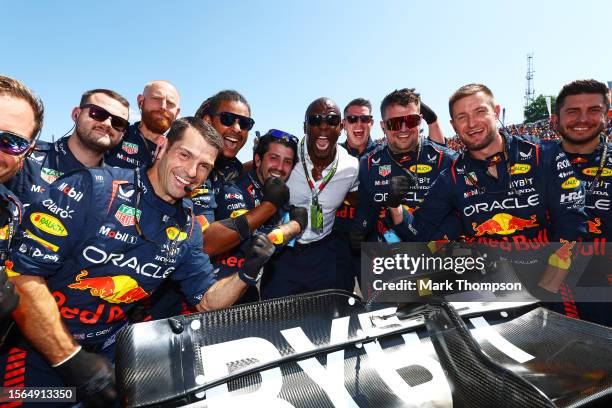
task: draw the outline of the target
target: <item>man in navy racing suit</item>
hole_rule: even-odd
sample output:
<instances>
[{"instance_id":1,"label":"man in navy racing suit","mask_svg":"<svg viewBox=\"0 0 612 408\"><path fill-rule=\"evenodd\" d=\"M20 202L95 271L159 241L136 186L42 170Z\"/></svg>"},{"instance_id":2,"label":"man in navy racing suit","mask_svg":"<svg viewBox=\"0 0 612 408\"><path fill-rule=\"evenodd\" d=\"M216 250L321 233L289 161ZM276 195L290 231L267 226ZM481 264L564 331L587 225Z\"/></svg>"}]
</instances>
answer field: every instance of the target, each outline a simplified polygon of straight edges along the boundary
<instances>
[{"instance_id":1,"label":"man in navy racing suit","mask_svg":"<svg viewBox=\"0 0 612 408\"><path fill-rule=\"evenodd\" d=\"M154 160L159 138L163 137L170 127L172 122L177 118L180 112L180 96L174 85L167 81L157 80L146 84L142 93L137 96L137 104L141 114L141 120L129 126L119 144L107 152L104 159L107 165L124 168L149 167Z\"/></svg>"},{"instance_id":2,"label":"man in navy racing suit","mask_svg":"<svg viewBox=\"0 0 612 408\"><path fill-rule=\"evenodd\" d=\"M449 213L458 212L466 241L486 244L508 253L540 248L554 241L566 243L570 246L586 233L586 215L583 208L584 191L576 179L571 166L564 153L555 145L541 145L523 138L501 133L495 126L500 107L495 104L492 92L482 84L468 84L456 91L450 99L449 104L453 127L467 148L452 165L439 176L430 189L423 203L414 211L412 223L405 228L406 224L401 222L402 228L398 228L409 240L426 241L431 239L432 234ZM568 270L570 259L560 259L561 255L556 253L551 256L545 272L538 285L551 292L557 292ZM566 172L563 178L558 177L559 170Z\"/></svg>"},{"instance_id":3,"label":"man in navy racing suit","mask_svg":"<svg viewBox=\"0 0 612 408\"><path fill-rule=\"evenodd\" d=\"M381 104L381 126L387 138L387 144L373 151L360 160L360 171L359 206L353 223L352 244L357 251L361 242L372 232L380 242L398 242L402 239L395 230L395 222L390 213L396 211L401 221L403 211L412 212L421 203L430 187L444 169L449 168L456 155L453 151L420 136L419 127L421 122L420 105L420 96L411 89L400 89L392 92L384 98ZM431 239L440 239L448 235L456 235L459 229L457 221L453 214L448 214L447 222L442 223L444 228L439 230L432 230Z\"/></svg>"},{"instance_id":4,"label":"man in navy racing suit","mask_svg":"<svg viewBox=\"0 0 612 408\"><path fill-rule=\"evenodd\" d=\"M233 182L224 184L219 195L216 217L220 219L235 218L251 211L265 201L271 200L268 191L271 185L281 180L285 181L289 178L297 160L297 146L298 140L295 136L279 130L273 129L255 140L254 155L254 168ZM287 208L282 205L277 212L255 230L267 235L273 243L279 247L285 245L303 230L307 224L307 209L298 207ZM245 260L246 249L251 242L250 234L242 240L241 244L224 254L215 258L213 264L218 278L232 274L241 269ZM259 300L259 294L256 287L250 287L241 299L240 304ZM265 271L261 281L263 286L266 282L266 276Z\"/></svg>"},{"instance_id":5,"label":"man in navy racing suit","mask_svg":"<svg viewBox=\"0 0 612 408\"><path fill-rule=\"evenodd\" d=\"M77 171L60 178L50 188L49 197L54 207L37 202L29 207L7 262L8 271L21 296L21 303L13 315L27 342L21 340L15 347L25 352L25 386L76 386L78 399L99 406L109 406L115 397L113 374L106 359L113 359L114 337L125 323L125 315L136 302L151 295L165 278L178 282L186 298L201 311L229 306L240 297L249 285L256 284L261 267L273 250L273 246L264 235L255 238L242 272L216 282L208 257L202 251L200 228L193 216L189 200L182 201L190 189L202 184L210 171L221 145L218 133L198 118L184 118L174 122L167 138L161 142L157 160L150 169L122 169L110 167ZM69 205L76 210L74 214L63 212Z\"/></svg>"},{"instance_id":6,"label":"man in navy racing suit","mask_svg":"<svg viewBox=\"0 0 612 408\"><path fill-rule=\"evenodd\" d=\"M42 102L24 85L15 79L0 75L0 323L3 327L0 336L3 341L6 332L5 327L10 327L10 319L5 319L18 304L19 298L14 289L12 282L8 282L4 264L13 238L22 218L22 207L18 198L2 184L10 181L25 158L30 153L41 130L44 116L44 108Z\"/></svg>"},{"instance_id":7,"label":"man in navy racing suit","mask_svg":"<svg viewBox=\"0 0 612 408\"><path fill-rule=\"evenodd\" d=\"M124 132L128 127L129 104L127 100L112 90L96 89L84 92L78 107L73 108L71 116L75 124L74 132L69 136L61 138L54 143L39 141L31 153L24 162L24 166L10 181L7 185L20 199L25 207L35 201L42 200L47 196L49 187L59 176L74 170L91 167L104 166L103 158L104 153L119 143Z\"/></svg>"},{"instance_id":8,"label":"man in navy racing suit","mask_svg":"<svg viewBox=\"0 0 612 408\"><path fill-rule=\"evenodd\" d=\"M608 142L603 134L610 105L608 98L609 90L604 83L591 79L574 81L564 86L557 97L553 119L561 136L560 146L568 158L578 179L584 184L586 195L585 207L588 217L588 243L578 246L580 255L592 257L586 271L586 286L607 286L612 284L612 276L609 272L610 258L606 245L612 238L612 211L611 207L612 183L608 180L612 174L612 143ZM569 316L584 319L608 326L612 325L612 316L610 312L610 302L601 302L573 301L570 287L565 287L561 293L563 300L563 311ZM565 178L564 170L560 170L558 177Z\"/></svg>"}]
</instances>

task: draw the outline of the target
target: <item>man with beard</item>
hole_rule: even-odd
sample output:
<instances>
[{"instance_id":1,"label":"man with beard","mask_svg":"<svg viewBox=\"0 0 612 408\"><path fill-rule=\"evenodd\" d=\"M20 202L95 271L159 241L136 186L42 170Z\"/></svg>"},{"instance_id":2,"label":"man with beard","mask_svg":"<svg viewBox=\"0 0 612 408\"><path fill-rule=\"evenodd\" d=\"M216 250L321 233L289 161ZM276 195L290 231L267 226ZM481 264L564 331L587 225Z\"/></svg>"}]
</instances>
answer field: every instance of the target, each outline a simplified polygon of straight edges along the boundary
<instances>
[{"instance_id":1,"label":"man with beard","mask_svg":"<svg viewBox=\"0 0 612 408\"><path fill-rule=\"evenodd\" d=\"M576 178L567 157L556 144L540 145L518 136L501 133L495 125L501 108L496 104L491 90L482 84L469 84L458 89L448 101L452 127L468 149L449 168L441 173L429 190L428 194L413 215L407 214L406 220L413 220L409 225L402 221L396 228L406 240L425 242L431 240L433 234L448 215L454 212L458 214L466 241L490 245L509 255L528 254L531 249L552 242L564 242L563 250L552 254L546 267L533 264L539 273L532 276L541 277L537 285L550 292L557 292L567 273L570 261L567 252L586 231L586 215L584 211L584 192Z\"/></svg>"},{"instance_id":2,"label":"man with beard","mask_svg":"<svg viewBox=\"0 0 612 408\"><path fill-rule=\"evenodd\" d=\"M298 162L287 184L290 190L290 204L308 209L308 225L294 246L287 246L267 264L265 279L261 287L262 298L271 298L312 291L332 288L336 287L336 253L333 240L331 236L336 211L340 206L349 191L356 192L358 185L358 162L356 158L349 155L346 150L337 146L337 141L342 129L340 110L335 102L323 96L312 102L306 110L304 125L305 136L301 141L298 148Z\"/></svg>"},{"instance_id":3,"label":"man with beard","mask_svg":"<svg viewBox=\"0 0 612 408\"><path fill-rule=\"evenodd\" d=\"M25 206L40 200L44 201L48 194L49 185L62 175L73 170L104 165L103 159L105 152L114 147L119 143L123 134L128 127L129 103L125 98L114 91L105 89L94 89L84 93L81 98L80 104L72 110L72 119L75 123L74 131L70 136L64 137L53 143L39 141L32 152L24 162L23 168L10 181L7 185L19 198ZM67 211L64 217L73 217L73 211ZM48 209L53 212L60 209Z\"/></svg>"},{"instance_id":4,"label":"man with beard","mask_svg":"<svg viewBox=\"0 0 612 408\"><path fill-rule=\"evenodd\" d=\"M42 128L44 109L42 102L24 85L15 79L0 75L0 323L9 324L3 321L18 304L19 298L15 291L12 283L7 281L4 263L12 240L22 217L22 210L20 200L2 184L10 180L31 150ZM4 327L0 333L0 337L4 338Z\"/></svg>"},{"instance_id":5,"label":"man with beard","mask_svg":"<svg viewBox=\"0 0 612 408\"><path fill-rule=\"evenodd\" d=\"M178 116L180 112L179 103L180 99L178 91L170 82L163 80L156 80L146 84L142 93L137 98L138 107L141 113L141 120L131 125L125 133L121 143L106 153L105 158L106 164L117 167L132 168L151 165L155 154L159 139L167 132L171 124Z\"/></svg>"},{"instance_id":6,"label":"man with beard","mask_svg":"<svg viewBox=\"0 0 612 408\"><path fill-rule=\"evenodd\" d=\"M401 240L394 229L395 225L393 211L402 214L404 210L411 212L421 203L432 184L443 170L449 168L456 156L454 152L421 136L419 131L422 118L420 96L411 89L406 88L390 92L381 103L381 127L386 137L387 142L385 146L370 153L360 161L359 190L359 205L353 222L354 226L349 238L354 249L358 251L363 240L375 229L376 240L382 242L396 242ZM458 222L451 214L446 221L442 223L442 228L432 235L432 239L441 239L448 235L456 235L459 229Z\"/></svg>"},{"instance_id":7,"label":"man with beard","mask_svg":"<svg viewBox=\"0 0 612 408\"><path fill-rule=\"evenodd\" d=\"M21 302L13 315L24 338L17 335L2 356L3 378L20 378L22 386L75 387L77 399L85 406L115 407L114 371L108 361L113 360L115 337L125 324L125 317L139 299L148 298L164 280L171 279L179 284L186 298L200 311L216 310L232 305L249 286L257 284L260 269L275 248L264 235L254 236L243 269L221 280L214 279L209 259L202 251L202 236L192 214L191 200L183 200L187 194L185 187L193 188L202 184L211 170L222 143L218 133L199 118L187 117L174 121L167 137L161 140L154 164L148 168L126 169L111 167L83 169L66 174L50 187L49 198L58 209L74 208L80 216L64 218L42 202L35 202L28 209L7 260L7 271L21 295Z\"/></svg>"},{"instance_id":8,"label":"man with beard","mask_svg":"<svg viewBox=\"0 0 612 408\"><path fill-rule=\"evenodd\" d=\"M561 147L572 165L577 177L584 185L586 191L585 206L588 217L588 241L593 243L579 246L581 255L592 256L595 247L602 247L612 239L612 213L611 209L612 183L608 181L612 170L612 143L606 141L604 131L609 108L608 89L604 83L592 79L588 80L578 80L565 85L560 92L556 100L555 112L552 118L561 136ZM574 302L564 298L564 307L560 309L568 315L612 326L612 316L610 312L610 303L592 302ZM612 280L612 276L609 272L610 256L593 256L586 271L587 286L607 286ZM561 169L557 175L561 178L565 178L565 170ZM568 292L570 288L565 288L564 294Z\"/></svg>"},{"instance_id":9,"label":"man with beard","mask_svg":"<svg viewBox=\"0 0 612 408\"><path fill-rule=\"evenodd\" d=\"M259 206L264 198L266 182L273 178L279 178L285 183L289 178L297 160L297 137L279 130L272 129L255 140L253 163L253 169L241 176L233 182L224 184L218 198L216 216L221 219L235 218L251 211ZM306 208L297 207L281 208L255 230L267 235L274 244L279 248L287 244L307 226L308 221ZM243 240L239 246L216 258L213 262L218 279L241 270L245 261L246 251L251 240L250 236ZM256 287L251 286L238 303L252 302L259 300L259 293ZM262 286L267 281L265 272L262 279Z\"/></svg>"}]
</instances>

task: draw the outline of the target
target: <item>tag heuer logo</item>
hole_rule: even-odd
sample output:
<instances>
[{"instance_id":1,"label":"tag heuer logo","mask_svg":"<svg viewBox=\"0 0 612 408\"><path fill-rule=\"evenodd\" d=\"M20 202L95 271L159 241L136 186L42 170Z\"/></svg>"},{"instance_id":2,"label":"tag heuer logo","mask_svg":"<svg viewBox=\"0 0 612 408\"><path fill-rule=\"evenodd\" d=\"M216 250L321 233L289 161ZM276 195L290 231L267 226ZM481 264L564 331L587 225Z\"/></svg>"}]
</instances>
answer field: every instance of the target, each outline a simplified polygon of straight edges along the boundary
<instances>
[{"instance_id":1,"label":"tag heuer logo","mask_svg":"<svg viewBox=\"0 0 612 408\"><path fill-rule=\"evenodd\" d=\"M138 151L139 146L136 144L125 141L122 144L122 150L123 150L128 154L132 155L137 153Z\"/></svg>"},{"instance_id":2,"label":"tag heuer logo","mask_svg":"<svg viewBox=\"0 0 612 408\"><path fill-rule=\"evenodd\" d=\"M379 169L379 175L383 177L384 177L388 176L391 172L391 165L380 165L378 171Z\"/></svg>"},{"instance_id":3,"label":"tag heuer logo","mask_svg":"<svg viewBox=\"0 0 612 408\"><path fill-rule=\"evenodd\" d=\"M56 170L43 167L40 174L41 178L48 183L51 184L58 178L63 174L63 173Z\"/></svg>"},{"instance_id":4,"label":"tag heuer logo","mask_svg":"<svg viewBox=\"0 0 612 408\"><path fill-rule=\"evenodd\" d=\"M115 218L124 226L130 226L135 224L135 216L138 220L140 219L141 211L129 206L122 204L119 208L115 214Z\"/></svg>"}]
</instances>

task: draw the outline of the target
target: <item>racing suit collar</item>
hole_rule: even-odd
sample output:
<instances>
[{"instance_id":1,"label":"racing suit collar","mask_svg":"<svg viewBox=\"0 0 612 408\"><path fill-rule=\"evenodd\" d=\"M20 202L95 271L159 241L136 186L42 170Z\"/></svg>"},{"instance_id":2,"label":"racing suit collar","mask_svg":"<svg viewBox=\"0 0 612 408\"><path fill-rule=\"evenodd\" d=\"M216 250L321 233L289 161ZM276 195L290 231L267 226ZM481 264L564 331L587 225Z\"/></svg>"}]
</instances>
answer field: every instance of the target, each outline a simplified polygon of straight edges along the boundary
<instances>
[{"instance_id":1,"label":"racing suit collar","mask_svg":"<svg viewBox=\"0 0 612 408\"><path fill-rule=\"evenodd\" d=\"M340 142L340 146L344 147L348 152L351 156L358 158L359 158L370 152L376 145L370 136L363 151L364 152L360 153L359 154L358 150L349 146L348 141L345 141L341 143Z\"/></svg>"},{"instance_id":2,"label":"racing suit collar","mask_svg":"<svg viewBox=\"0 0 612 408\"><path fill-rule=\"evenodd\" d=\"M145 167L141 167L140 170L141 181L145 190L141 193L144 201L149 205L161 212L171 217L180 216L181 223L185 222L185 215L190 211L190 207L186 200L180 200L173 204L166 202L156 195L147 173Z\"/></svg>"}]
</instances>

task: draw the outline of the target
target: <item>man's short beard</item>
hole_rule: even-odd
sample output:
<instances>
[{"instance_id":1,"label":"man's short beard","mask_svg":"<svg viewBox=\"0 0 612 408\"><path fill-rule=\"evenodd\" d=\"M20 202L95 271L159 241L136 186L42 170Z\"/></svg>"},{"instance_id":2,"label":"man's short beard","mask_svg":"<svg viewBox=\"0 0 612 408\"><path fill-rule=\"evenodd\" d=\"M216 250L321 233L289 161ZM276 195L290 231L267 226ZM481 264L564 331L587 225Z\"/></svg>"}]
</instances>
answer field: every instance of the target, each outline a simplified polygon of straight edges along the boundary
<instances>
[{"instance_id":1,"label":"man's short beard","mask_svg":"<svg viewBox=\"0 0 612 408\"><path fill-rule=\"evenodd\" d=\"M117 139L117 143L112 143L112 137L109 135L106 136L111 140L111 144L107 146L98 143L91 137L91 133L95 130L95 126L86 133L78 125L75 130L75 135L79 140L81 144L89 150L101 154L105 153L109 150L117 145L121 141L121 137Z\"/></svg>"},{"instance_id":2,"label":"man's short beard","mask_svg":"<svg viewBox=\"0 0 612 408\"><path fill-rule=\"evenodd\" d=\"M467 151L479 151L489 146L495 139L495 137L497 130L495 129L494 128L480 144L473 144L468 141L467 141L460 137L460 138L466 147Z\"/></svg>"},{"instance_id":3,"label":"man's short beard","mask_svg":"<svg viewBox=\"0 0 612 408\"><path fill-rule=\"evenodd\" d=\"M584 139L576 139L571 136L566 132L564 130L561 126L558 126L557 130L561 136L563 140L565 140L573 144L578 145L584 145L589 143L595 139L599 137L599 135L603 132L604 128L603 122L593 133L593 134Z\"/></svg>"},{"instance_id":4,"label":"man's short beard","mask_svg":"<svg viewBox=\"0 0 612 408\"><path fill-rule=\"evenodd\" d=\"M172 118L171 114L165 111L147 111L143 110L141 120L143 122L147 129L156 134L164 134L170 127L172 122ZM163 115L163 118L157 118L152 115L155 113L159 113Z\"/></svg>"}]
</instances>

